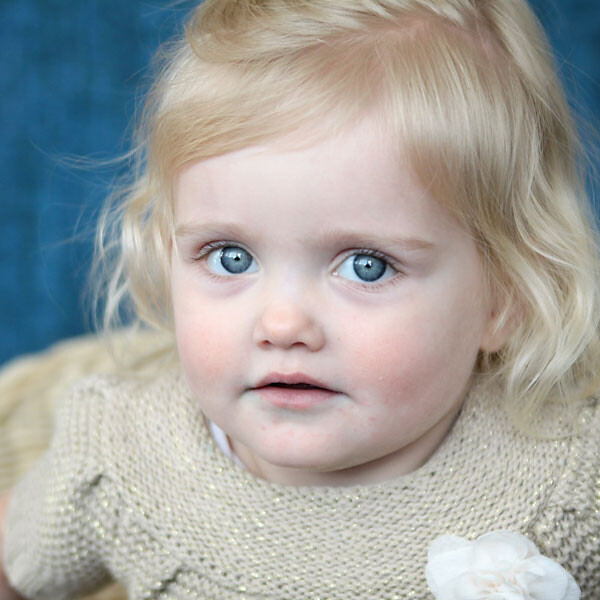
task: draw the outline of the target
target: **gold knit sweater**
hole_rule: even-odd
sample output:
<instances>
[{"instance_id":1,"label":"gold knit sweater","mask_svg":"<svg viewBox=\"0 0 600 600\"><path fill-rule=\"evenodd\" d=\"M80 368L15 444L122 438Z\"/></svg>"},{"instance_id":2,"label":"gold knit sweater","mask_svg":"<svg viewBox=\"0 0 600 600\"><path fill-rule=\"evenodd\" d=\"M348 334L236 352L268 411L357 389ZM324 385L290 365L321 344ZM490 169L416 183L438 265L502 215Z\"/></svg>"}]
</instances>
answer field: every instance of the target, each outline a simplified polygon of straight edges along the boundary
<instances>
[{"instance_id":1,"label":"gold knit sweater","mask_svg":"<svg viewBox=\"0 0 600 600\"><path fill-rule=\"evenodd\" d=\"M471 538L499 528L526 534L542 552L569 570L581 588L583 600L600 599L600 410L593 399L579 407L575 425L562 425L566 438L537 441L515 430L487 387L475 383L452 430L430 460L416 472L383 484L345 488L282 487L256 478L225 456L217 447L181 375L171 373L146 384L113 376L96 376L79 385L58 410L55 433L50 449L15 490L7 516L4 560L9 578L27 597L65 599L95 588L112 578L122 582L131 598L337 600L431 599L424 576L428 546L443 532Z\"/></svg>"}]
</instances>

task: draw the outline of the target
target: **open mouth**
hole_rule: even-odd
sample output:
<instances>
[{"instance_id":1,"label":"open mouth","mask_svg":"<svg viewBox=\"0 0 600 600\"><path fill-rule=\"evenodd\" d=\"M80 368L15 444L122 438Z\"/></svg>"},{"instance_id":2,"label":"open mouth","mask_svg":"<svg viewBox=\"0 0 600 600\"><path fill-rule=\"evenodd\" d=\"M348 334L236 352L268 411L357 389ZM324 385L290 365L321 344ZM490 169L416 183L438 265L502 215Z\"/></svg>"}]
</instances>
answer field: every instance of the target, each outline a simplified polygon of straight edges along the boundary
<instances>
[{"instance_id":1,"label":"open mouth","mask_svg":"<svg viewBox=\"0 0 600 600\"><path fill-rule=\"evenodd\" d=\"M309 390L316 390L331 391L329 389L307 383L299 383L291 384L280 382L275 382L262 387L272 387L288 389Z\"/></svg>"},{"instance_id":2,"label":"open mouth","mask_svg":"<svg viewBox=\"0 0 600 600\"><path fill-rule=\"evenodd\" d=\"M285 375L277 373L272 373L259 382L257 386L253 388L265 401L274 406L296 411L301 410L308 410L330 400L339 393L327 387L320 382L300 373Z\"/></svg>"}]
</instances>

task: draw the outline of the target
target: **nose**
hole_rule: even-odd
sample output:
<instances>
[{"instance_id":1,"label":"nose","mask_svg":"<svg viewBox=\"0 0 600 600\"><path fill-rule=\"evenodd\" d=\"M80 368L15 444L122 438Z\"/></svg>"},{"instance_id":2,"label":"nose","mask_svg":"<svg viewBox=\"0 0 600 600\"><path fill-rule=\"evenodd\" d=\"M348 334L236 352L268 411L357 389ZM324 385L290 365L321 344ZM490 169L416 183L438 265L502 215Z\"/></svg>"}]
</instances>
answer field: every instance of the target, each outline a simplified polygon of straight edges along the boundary
<instances>
[{"instance_id":1,"label":"nose","mask_svg":"<svg viewBox=\"0 0 600 600\"><path fill-rule=\"evenodd\" d=\"M318 351L325 345L325 335L321 326L310 313L308 309L302 306L299 301L281 300L267 304L262 311L257 320L254 332L254 343L263 348L276 347L283 349L289 349L293 347L304 347L310 351Z\"/></svg>"}]
</instances>

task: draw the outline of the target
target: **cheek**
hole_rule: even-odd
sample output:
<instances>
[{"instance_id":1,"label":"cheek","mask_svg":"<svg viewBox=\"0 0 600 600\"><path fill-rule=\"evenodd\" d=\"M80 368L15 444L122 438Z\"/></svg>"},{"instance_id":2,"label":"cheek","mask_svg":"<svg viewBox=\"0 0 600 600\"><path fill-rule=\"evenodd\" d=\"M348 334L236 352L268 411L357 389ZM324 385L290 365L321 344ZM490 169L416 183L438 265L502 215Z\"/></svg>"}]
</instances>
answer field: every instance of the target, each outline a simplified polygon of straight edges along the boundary
<instances>
[{"instance_id":1,"label":"cheek","mask_svg":"<svg viewBox=\"0 0 600 600\"><path fill-rule=\"evenodd\" d=\"M432 305L419 301L406 306L402 310L379 314L377 318L354 328L349 363L357 366L353 371L354 382L366 393L375 389L381 401L391 403L402 397L424 401L437 398L442 393L458 393L470 375L476 359L478 348L478 328L473 319L463 318L464 308Z\"/></svg>"},{"instance_id":2,"label":"cheek","mask_svg":"<svg viewBox=\"0 0 600 600\"><path fill-rule=\"evenodd\" d=\"M180 360L188 379L204 385L222 380L224 374L235 367L235 349L239 344L239 340L235 334L236 326L231 318L227 319L223 315L215 314L215 306L205 307L202 303L187 299L175 298L174 303L175 324L177 344Z\"/></svg>"},{"instance_id":3,"label":"cheek","mask_svg":"<svg viewBox=\"0 0 600 600\"><path fill-rule=\"evenodd\" d=\"M374 339L370 334L356 337L355 357L352 362L356 367L353 371L356 384L367 394L370 390L374 391L384 403L392 402L398 395L413 394L423 377L431 367L430 362L431 357L421 347L422 339L412 331L393 332L388 328L383 334Z\"/></svg>"},{"instance_id":4,"label":"cheek","mask_svg":"<svg viewBox=\"0 0 600 600\"><path fill-rule=\"evenodd\" d=\"M409 318L401 319L396 312L379 311L371 318L362 320L350 319L353 325L345 337L348 355L345 362L351 365L353 382L363 393L368 393L370 389L389 397L393 389L398 391L398 385L406 385L406 374L416 369L421 372L424 366L421 347L422 337L416 323Z\"/></svg>"}]
</instances>

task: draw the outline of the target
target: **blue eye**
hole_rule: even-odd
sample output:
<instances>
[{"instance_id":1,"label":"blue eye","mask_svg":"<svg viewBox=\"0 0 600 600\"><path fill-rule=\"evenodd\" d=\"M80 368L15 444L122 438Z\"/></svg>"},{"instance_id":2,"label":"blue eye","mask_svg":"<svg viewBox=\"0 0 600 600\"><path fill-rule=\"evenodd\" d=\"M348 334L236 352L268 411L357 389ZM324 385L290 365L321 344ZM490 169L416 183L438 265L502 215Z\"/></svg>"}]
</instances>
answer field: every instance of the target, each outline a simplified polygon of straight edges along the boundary
<instances>
[{"instance_id":1,"label":"blue eye","mask_svg":"<svg viewBox=\"0 0 600 600\"><path fill-rule=\"evenodd\" d=\"M358 281L362 283L372 283L385 280L393 276L396 272L385 259L370 254L358 253L350 256L342 262L336 270L334 274L342 277L351 281Z\"/></svg>"},{"instance_id":2,"label":"blue eye","mask_svg":"<svg viewBox=\"0 0 600 600\"><path fill-rule=\"evenodd\" d=\"M227 247L218 248L212 251L207 255L206 262L209 269L213 272L219 275L235 275L255 272L259 269L252 255L243 248L236 246L225 246Z\"/></svg>"}]
</instances>

